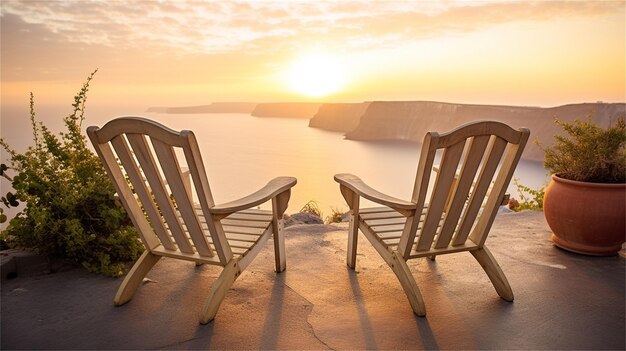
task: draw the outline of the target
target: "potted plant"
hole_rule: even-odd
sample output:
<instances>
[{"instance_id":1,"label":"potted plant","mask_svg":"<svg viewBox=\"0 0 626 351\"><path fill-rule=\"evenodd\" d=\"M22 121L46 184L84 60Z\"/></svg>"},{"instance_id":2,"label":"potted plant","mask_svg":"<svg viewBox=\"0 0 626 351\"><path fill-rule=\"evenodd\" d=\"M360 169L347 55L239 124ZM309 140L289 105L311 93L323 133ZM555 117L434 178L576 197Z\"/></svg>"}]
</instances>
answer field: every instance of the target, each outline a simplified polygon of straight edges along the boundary
<instances>
[{"instance_id":1,"label":"potted plant","mask_svg":"<svg viewBox=\"0 0 626 351\"><path fill-rule=\"evenodd\" d=\"M615 123L607 128L603 128L589 121L577 120L573 123L558 121L554 122L563 128L566 134L562 136L555 136L555 145L545 149L545 167L552 172L552 179L546 190L544 200L544 212L546 220L553 233L552 240L558 247L577 253L599 256L615 255L621 248L626 235L626 126L623 117L619 117Z\"/></svg>"}]
</instances>

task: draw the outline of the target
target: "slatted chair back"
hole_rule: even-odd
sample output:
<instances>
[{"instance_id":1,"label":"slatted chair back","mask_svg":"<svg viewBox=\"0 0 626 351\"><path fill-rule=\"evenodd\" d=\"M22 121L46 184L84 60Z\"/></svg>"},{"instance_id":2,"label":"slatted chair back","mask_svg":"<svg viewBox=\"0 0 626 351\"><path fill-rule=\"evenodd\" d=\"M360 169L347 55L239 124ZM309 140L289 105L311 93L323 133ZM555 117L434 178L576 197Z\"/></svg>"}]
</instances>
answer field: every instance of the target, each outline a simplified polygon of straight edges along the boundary
<instances>
[{"instance_id":1,"label":"slatted chair back","mask_svg":"<svg viewBox=\"0 0 626 351\"><path fill-rule=\"evenodd\" d=\"M214 203L199 149L193 132L186 130L177 132L158 123L141 117L122 117L110 121L101 128L89 126L87 133L113 182L122 202L148 250L158 249L161 255L200 261L211 261L225 266L232 254L219 220L211 220L211 209ZM182 171L185 164L189 171L194 188L186 186ZM194 207L193 191L194 189L202 210L199 214ZM206 216L207 228L203 228L200 216Z\"/></svg>"},{"instance_id":2,"label":"slatted chair back","mask_svg":"<svg viewBox=\"0 0 626 351\"><path fill-rule=\"evenodd\" d=\"M502 123L489 121L470 124L441 135L435 132L427 132L423 143L412 200L417 206L415 218L409 218L398 247L400 254L405 258L424 256L435 249L461 250L470 239L469 247L482 247L529 136L529 130L524 128L517 131ZM439 163L439 170L433 177L431 171L437 155L441 156ZM421 221L418 217L421 212Z\"/></svg>"}]
</instances>

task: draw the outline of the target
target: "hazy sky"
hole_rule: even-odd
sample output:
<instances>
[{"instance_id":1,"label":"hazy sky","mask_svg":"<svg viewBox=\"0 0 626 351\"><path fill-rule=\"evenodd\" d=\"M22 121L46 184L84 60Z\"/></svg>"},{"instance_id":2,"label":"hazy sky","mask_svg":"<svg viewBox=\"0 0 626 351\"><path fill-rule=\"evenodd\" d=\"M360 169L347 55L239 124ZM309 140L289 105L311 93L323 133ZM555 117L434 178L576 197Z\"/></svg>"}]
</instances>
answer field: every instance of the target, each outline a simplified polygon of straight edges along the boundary
<instances>
[{"instance_id":1,"label":"hazy sky","mask_svg":"<svg viewBox=\"0 0 626 351\"><path fill-rule=\"evenodd\" d=\"M568 103L604 101L623 102L625 98L625 1L424 1L386 2L310 1L290 2L98 1L21 1L1 0L1 61L2 105L21 104L32 90L40 103L68 103L88 73L99 68L89 97L101 103L139 104L168 106L205 104L215 101L304 101L431 100L457 102L553 106ZM300 92L314 85L336 91L329 95L312 97ZM304 82L304 87L295 87L294 79Z\"/></svg>"}]
</instances>

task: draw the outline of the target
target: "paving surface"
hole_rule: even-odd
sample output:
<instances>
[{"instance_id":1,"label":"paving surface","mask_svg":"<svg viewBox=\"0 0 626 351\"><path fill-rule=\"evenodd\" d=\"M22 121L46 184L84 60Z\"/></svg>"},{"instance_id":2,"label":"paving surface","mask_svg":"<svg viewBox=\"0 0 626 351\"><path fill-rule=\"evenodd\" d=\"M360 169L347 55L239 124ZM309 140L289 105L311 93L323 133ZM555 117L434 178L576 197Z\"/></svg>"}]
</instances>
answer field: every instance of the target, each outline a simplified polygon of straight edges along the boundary
<instances>
[{"instance_id":1,"label":"paving surface","mask_svg":"<svg viewBox=\"0 0 626 351\"><path fill-rule=\"evenodd\" d=\"M345 266L347 232L345 225L299 225L287 229L287 272L273 273L273 248L270 242L229 291L214 321L207 325L198 324L199 313L211 284L219 273L219 267L197 266L192 263L163 258L147 276L153 281L144 284L128 304L114 308L112 300L120 280L97 276L78 269L63 270L56 273L3 280L1 288L1 349L315 349L604 349L625 350L625 259L620 256L601 258L573 254L554 247L549 240L550 233L541 212L526 211L521 213L498 215L487 244L506 274L515 294L515 302L507 303L499 298L486 275L469 253L440 256L435 263L425 259L408 261L426 303L427 318L415 317L394 274L364 238L360 237L356 272Z\"/></svg>"}]
</instances>

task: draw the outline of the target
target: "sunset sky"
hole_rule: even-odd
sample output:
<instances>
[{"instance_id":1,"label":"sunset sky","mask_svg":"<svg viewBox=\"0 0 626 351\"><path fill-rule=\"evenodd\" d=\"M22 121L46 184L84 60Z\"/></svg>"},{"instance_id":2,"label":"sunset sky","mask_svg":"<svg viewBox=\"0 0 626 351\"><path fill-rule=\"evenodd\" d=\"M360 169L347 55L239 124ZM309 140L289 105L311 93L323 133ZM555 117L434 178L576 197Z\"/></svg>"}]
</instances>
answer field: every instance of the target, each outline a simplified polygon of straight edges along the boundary
<instances>
[{"instance_id":1,"label":"sunset sky","mask_svg":"<svg viewBox=\"0 0 626 351\"><path fill-rule=\"evenodd\" d=\"M173 106L207 104L214 101L312 101L429 100L466 103L553 106L569 103L604 101L623 102L625 98L625 27L625 1L455 1L357 2L339 1L263 2L95 1L1 1L1 96L3 105L24 104L31 90L42 104L68 103L89 73L99 68L89 96L98 103L141 104L148 106Z\"/></svg>"}]
</instances>

